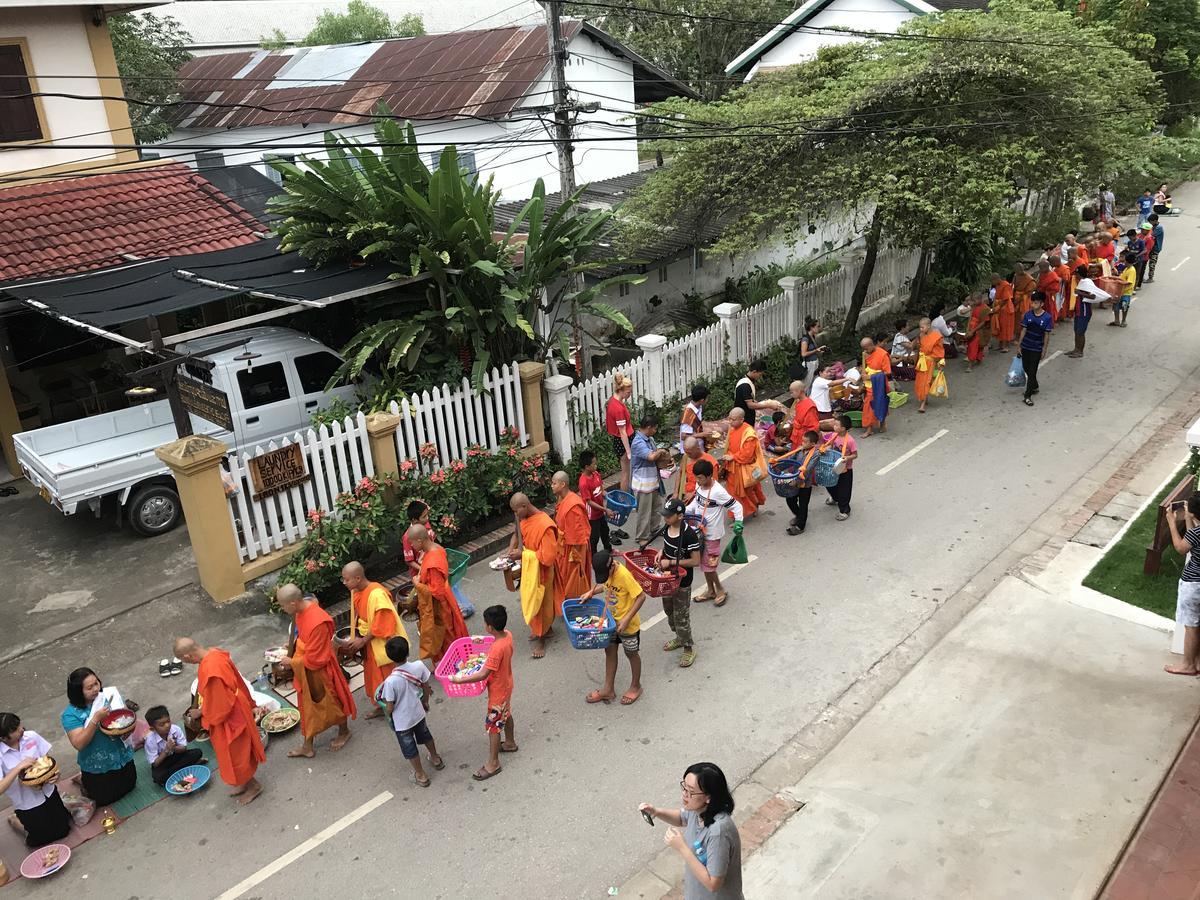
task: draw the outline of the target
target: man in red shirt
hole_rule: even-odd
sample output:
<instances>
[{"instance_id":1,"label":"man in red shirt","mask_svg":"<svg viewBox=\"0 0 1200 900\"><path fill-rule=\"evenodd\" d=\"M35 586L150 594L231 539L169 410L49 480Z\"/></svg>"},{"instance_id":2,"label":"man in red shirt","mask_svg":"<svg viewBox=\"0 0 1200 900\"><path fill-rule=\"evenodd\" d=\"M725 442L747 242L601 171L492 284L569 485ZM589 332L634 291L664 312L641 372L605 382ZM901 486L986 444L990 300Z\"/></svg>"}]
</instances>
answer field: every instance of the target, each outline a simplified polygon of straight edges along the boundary
<instances>
[{"instance_id":1,"label":"man in red shirt","mask_svg":"<svg viewBox=\"0 0 1200 900\"><path fill-rule=\"evenodd\" d=\"M581 473L578 480L578 492L584 503L590 527L590 552L594 555L599 544L603 544L604 549L611 551L614 545L619 546L621 542L610 534L605 503L605 493L603 485L603 476L599 473L595 455L592 451L582 451L579 458Z\"/></svg>"},{"instance_id":2,"label":"man in red shirt","mask_svg":"<svg viewBox=\"0 0 1200 900\"><path fill-rule=\"evenodd\" d=\"M472 774L473 779L482 781L491 778L502 770L499 753L516 753L519 748L515 741L514 722L511 711L513 684L512 668L513 640L511 632L506 629L507 612L504 606L495 605L485 609L483 615L487 633L495 639L489 649L482 669L474 675L454 675L450 679L457 683L472 683L491 677L488 686L488 706L485 718L485 728L489 741L489 755L486 764Z\"/></svg>"}]
</instances>

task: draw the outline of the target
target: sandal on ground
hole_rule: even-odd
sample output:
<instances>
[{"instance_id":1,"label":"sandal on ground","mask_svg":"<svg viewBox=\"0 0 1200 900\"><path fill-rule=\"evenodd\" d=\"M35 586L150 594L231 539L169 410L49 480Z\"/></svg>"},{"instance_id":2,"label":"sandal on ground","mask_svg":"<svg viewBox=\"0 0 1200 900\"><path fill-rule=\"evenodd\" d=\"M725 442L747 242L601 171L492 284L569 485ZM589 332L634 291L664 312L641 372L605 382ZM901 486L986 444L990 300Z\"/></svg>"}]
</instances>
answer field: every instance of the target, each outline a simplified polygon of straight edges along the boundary
<instances>
[{"instance_id":1,"label":"sandal on ground","mask_svg":"<svg viewBox=\"0 0 1200 900\"><path fill-rule=\"evenodd\" d=\"M415 773L410 773L409 780L414 785L424 788L428 788L432 782L427 778L423 781L420 780Z\"/></svg>"},{"instance_id":2,"label":"sandal on ground","mask_svg":"<svg viewBox=\"0 0 1200 900\"><path fill-rule=\"evenodd\" d=\"M844 521L850 517L848 513L839 512L834 518L838 521Z\"/></svg>"},{"instance_id":3,"label":"sandal on ground","mask_svg":"<svg viewBox=\"0 0 1200 900\"><path fill-rule=\"evenodd\" d=\"M178 657L171 659L170 666L170 673L172 676L177 675L182 673L183 667L182 661Z\"/></svg>"},{"instance_id":4,"label":"sandal on ground","mask_svg":"<svg viewBox=\"0 0 1200 900\"><path fill-rule=\"evenodd\" d=\"M621 696L620 704L628 706L636 703L642 694L642 689L639 688L635 694L632 689Z\"/></svg>"},{"instance_id":5,"label":"sandal on ground","mask_svg":"<svg viewBox=\"0 0 1200 900\"><path fill-rule=\"evenodd\" d=\"M723 591L714 598L714 606L719 608L724 606L728 599L728 591Z\"/></svg>"},{"instance_id":6,"label":"sandal on ground","mask_svg":"<svg viewBox=\"0 0 1200 900\"><path fill-rule=\"evenodd\" d=\"M170 677L171 673L171 664L170 660L163 658L165 659L160 660L159 667L159 677Z\"/></svg>"},{"instance_id":7,"label":"sandal on ground","mask_svg":"<svg viewBox=\"0 0 1200 900\"><path fill-rule=\"evenodd\" d=\"M828 506L832 506L835 505L836 500L835 502L832 498L828 498L824 501L824 505Z\"/></svg>"},{"instance_id":8,"label":"sandal on ground","mask_svg":"<svg viewBox=\"0 0 1200 900\"><path fill-rule=\"evenodd\" d=\"M604 695L597 689L587 694L585 699L587 703L598 703L602 702L606 704L611 702L615 697L615 695Z\"/></svg>"},{"instance_id":9,"label":"sandal on ground","mask_svg":"<svg viewBox=\"0 0 1200 900\"><path fill-rule=\"evenodd\" d=\"M506 743L501 743L500 750L501 753L513 753L518 752L519 748L516 744L508 745L504 744Z\"/></svg>"},{"instance_id":10,"label":"sandal on ground","mask_svg":"<svg viewBox=\"0 0 1200 900\"><path fill-rule=\"evenodd\" d=\"M500 773L502 770L502 766L494 770L489 770L482 766L480 769L472 773L472 778L477 781L481 781L489 779Z\"/></svg>"},{"instance_id":11,"label":"sandal on ground","mask_svg":"<svg viewBox=\"0 0 1200 900\"><path fill-rule=\"evenodd\" d=\"M695 661L697 655L695 649L686 649L682 655L678 663L679 667L684 668L690 667Z\"/></svg>"},{"instance_id":12,"label":"sandal on ground","mask_svg":"<svg viewBox=\"0 0 1200 900\"><path fill-rule=\"evenodd\" d=\"M710 602L715 599L715 595L706 593L693 597L693 602L698 603Z\"/></svg>"},{"instance_id":13,"label":"sandal on ground","mask_svg":"<svg viewBox=\"0 0 1200 900\"><path fill-rule=\"evenodd\" d=\"M439 771L445 769L445 763L442 757L438 756L435 761L433 757L429 757L430 764L434 769Z\"/></svg>"},{"instance_id":14,"label":"sandal on ground","mask_svg":"<svg viewBox=\"0 0 1200 900\"><path fill-rule=\"evenodd\" d=\"M1034 401L1030 398L1024 398L1023 401L1024 404L1031 407L1034 406Z\"/></svg>"},{"instance_id":15,"label":"sandal on ground","mask_svg":"<svg viewBox=\"0 0 1200 900\"><path fill-rule=\"evenodd\" d=\"M681 641L676 637L674 637L663 644L662 650L668 652L680 649L683 645Z\"/></svg>"},{"instance_id":16,"label":"sandal on ground","mask_svg":"<svg viewBox=\"0 0 1200 900\"><path fill-rule=\"evenodd\" d=\"M791 525L786 530L786 534L794 536L799 535L804 533L804 529L797 527L799 526Z\"/></svg>"}]
</instances>

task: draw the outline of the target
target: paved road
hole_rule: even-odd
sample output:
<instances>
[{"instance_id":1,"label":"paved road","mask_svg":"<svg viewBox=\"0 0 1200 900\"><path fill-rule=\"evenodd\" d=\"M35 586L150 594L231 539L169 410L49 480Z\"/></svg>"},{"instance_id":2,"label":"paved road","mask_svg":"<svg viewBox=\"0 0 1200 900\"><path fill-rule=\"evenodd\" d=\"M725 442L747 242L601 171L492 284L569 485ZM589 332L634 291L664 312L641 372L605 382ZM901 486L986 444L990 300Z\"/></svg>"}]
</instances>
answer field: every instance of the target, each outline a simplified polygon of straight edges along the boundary
<instances>
[{"instance_id":1,"label":"paved road","mask_svg":"<svg viewBox=\"0 0 1200 900\"><path fill-rule=\"evenodd\" d=\"M429 720L448 765L427 791L411 786L393 736L378 722L364 724L342 754L320 753L313 762L284 759L285 741L272 746L262 778L268 792L252 806L235 811L217 786L186 800L168 800L123 825L120 835L84 846L53 884L9 888L13 896L72 897L84 886L108 896L157 895L151 885L168 885L176 898L310 896L353 878L356 891L383 896L510 896L601 897L660 849L661 829L649 829L633 811L638 801L673 802L684 766L701 758L719 762L734 781L742 779L1012 542L1196 366L1193 280L1200 271L1200 255L1175 269L1196 239L1196 219L1172 220L1159 280L1132 309L1129 329L1106 328L1098 315L1084 360L1053 356L1042 369L1042 392L1033 410L1001 382L1009 360L991 357L979 371L966 375L959 361L949 366L951 398L920 417L912 404L893 416L891 433L862 441L853 517L841 524L817 501L805 536L788 538L782 501L774 500L746 532L755 561L729 578L731 601L724 609L694 608L699 660L691 670L679 670L658 647L668 634L657 622L643 634L645 697L633 707L585 705L583 695L600 682L603 659L598 653L572 651L560 636L542 662L517 657L515 707L520 754L504 757L505 772L482 785L469 777L483 759L482 701L441 700ZM518 606L487 567L475 566L465 585L478 606L503 601L515 620ZM263 643L265 617L247 617L230 643L248 668ZM145 663L108 674L111 683L134 677L143 685L142 703L156 702ZM152 619L160 634L188 626L186 615ZM1176 192L1183 206L1200 209L1200 189ZM1068 333L1053 339L1052 351L1071 348Z\"/></svg>"}]
</instances>

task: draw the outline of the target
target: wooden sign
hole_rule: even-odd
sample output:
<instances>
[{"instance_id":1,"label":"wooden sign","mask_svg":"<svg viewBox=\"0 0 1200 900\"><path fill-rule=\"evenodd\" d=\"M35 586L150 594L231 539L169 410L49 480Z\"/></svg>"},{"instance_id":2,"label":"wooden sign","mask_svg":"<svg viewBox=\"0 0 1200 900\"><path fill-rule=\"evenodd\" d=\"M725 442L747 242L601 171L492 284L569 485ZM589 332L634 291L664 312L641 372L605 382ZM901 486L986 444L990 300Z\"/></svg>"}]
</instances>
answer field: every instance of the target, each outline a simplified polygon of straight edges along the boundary
<instances>
[{"instance_id":1,"label":"wooden sign","mask_svg":"<svg viewBox=\"0 0 1200 900\"><path fill-rule=\"evenodd\" d=\"M253 497L255 501L268 497L308 481L310 477L306 467L305 457L299 444L290 444L276 450L270 451L249 460L254 492Z\"/></svg>"},{"instance_id":2,"label":"wooden sign","mask_svg":"<svg viewBox=\"0 0 1200 900\"><path fill-rule=\"evenodd\" d=\"M230 432L234 431L234 426L227 395L208 384L181 374L176 374L175 381L182 404L189 412Z\"/></svg>"}]
</instances>

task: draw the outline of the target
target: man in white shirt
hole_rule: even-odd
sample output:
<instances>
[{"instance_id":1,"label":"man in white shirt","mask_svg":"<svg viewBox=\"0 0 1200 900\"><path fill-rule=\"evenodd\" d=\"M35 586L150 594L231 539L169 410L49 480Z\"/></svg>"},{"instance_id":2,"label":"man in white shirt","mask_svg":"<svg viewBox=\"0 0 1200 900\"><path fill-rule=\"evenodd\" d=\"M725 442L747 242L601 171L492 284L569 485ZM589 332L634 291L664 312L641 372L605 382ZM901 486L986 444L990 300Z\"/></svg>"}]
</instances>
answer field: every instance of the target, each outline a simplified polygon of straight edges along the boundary
<instances>
[{"instance_id":1,"label":"man in white shirt","mask_svg":"<svg viewBox=\"0 0 1200 900\"><path fill-rule=\"evenodd\" d=\"M891 345L890 355L893 364L905 365L915 361L915 354L912 347L912 342L907 333L908 320L900 319L895 323L897 331Z\"/></svg>"},{"instance_id":2,"label":"man in white shirt","mask_svg":"<svg viewBox=\"0 0 1200 900\"><path fill-rule=\"evenodd\" d=\"M725 521L727 513L732 513L734 517L733 531L739 535L743 527L743 509L741 503L731 496L716 478L714 467L708 460L700 459L693 464L693 471L696 481L696 492L687 508L687 514L700 517L700 529L704 544L702 552L701 567L707 586L706 594L693 598L698 602L712 600L715 606L723 606L727 598L727 593L721 584L717 572L721 551L721 541L725 535Z\"/></svg>"}]
</instances>

